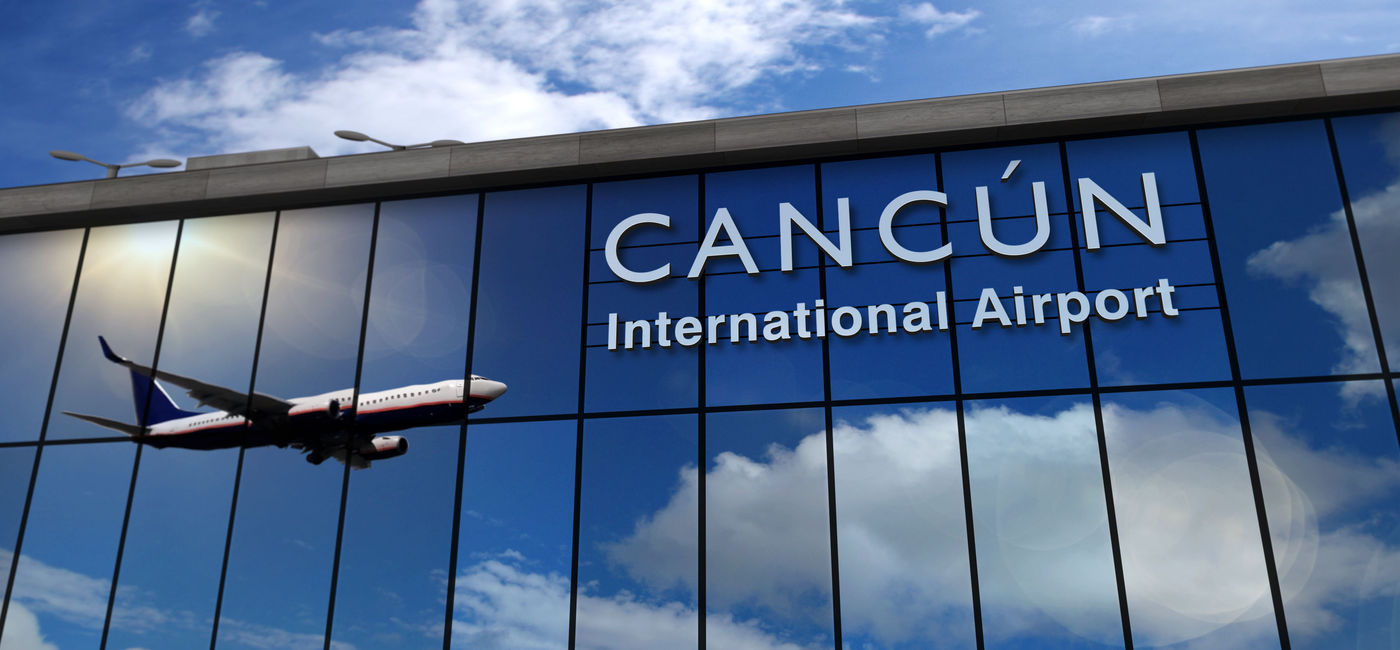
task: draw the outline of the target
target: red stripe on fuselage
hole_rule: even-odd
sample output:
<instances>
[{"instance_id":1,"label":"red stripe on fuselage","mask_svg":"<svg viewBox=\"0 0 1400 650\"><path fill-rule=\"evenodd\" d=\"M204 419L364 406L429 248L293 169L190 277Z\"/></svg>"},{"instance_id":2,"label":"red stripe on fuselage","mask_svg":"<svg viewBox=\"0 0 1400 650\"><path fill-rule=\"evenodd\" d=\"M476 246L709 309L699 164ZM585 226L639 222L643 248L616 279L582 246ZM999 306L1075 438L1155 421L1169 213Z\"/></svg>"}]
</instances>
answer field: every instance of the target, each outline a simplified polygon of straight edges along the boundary
<instances>
[{"instance_id":1,"label":"red stripe on fuselage","mask_svg":"<svg viewBox=\"0 0 1400 650\"><path fill-rule=\"evenodd\" d=\"M148 436L175 437L199 433L204 433L226 429L232 431L243 430L248 424L248 420L244 417L236 421L225 423L217 423L201 426L195 428L172 431L151 431ZM449 405L462 404L461 400L452 399L440 401L395 405L372 410L356 410L355 415L366 415L398 411L407 409ZM298 412L289 412L289 416L298 416L313 413L325 413L328 409L309 409ZM490 401L487 397L476 395L469 395L469 399Z\"/></svg>"}]
</instances>

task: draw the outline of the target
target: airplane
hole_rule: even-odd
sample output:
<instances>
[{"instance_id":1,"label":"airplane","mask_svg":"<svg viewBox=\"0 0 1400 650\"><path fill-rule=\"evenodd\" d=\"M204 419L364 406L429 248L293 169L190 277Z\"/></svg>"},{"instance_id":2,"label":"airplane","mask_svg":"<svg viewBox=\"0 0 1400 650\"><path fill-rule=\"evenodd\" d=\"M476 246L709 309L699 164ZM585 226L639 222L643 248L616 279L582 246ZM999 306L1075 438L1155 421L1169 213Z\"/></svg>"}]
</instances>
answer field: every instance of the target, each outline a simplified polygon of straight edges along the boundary
<instances>
[{"instance_id":1,"label":"airplane","mask_svg":"<svg viewBox=\"0 0 1400 650\"><path fill-rule=\"evenodd\" d=\"M506 384L472 374L469 382L455 379L360 394L355 404L353 388L286 400L254 391L252 395L139 364L115 353L103 337L98 337L105 358L130 370L137 423L133 425L97 416L63 411L67 415L128 434L134 442L158 448L215 449L276 445L304 451L307 461L317 466L330 456L357 469L368 468L371 461L399 457L408 451L408 441L402 436L377 434L423 426L460 424L468 413L476 412L506 391ZM200 405L222 409L208 413L180 409L158 379L182 388Z\"/></svg>"}]
</instances>

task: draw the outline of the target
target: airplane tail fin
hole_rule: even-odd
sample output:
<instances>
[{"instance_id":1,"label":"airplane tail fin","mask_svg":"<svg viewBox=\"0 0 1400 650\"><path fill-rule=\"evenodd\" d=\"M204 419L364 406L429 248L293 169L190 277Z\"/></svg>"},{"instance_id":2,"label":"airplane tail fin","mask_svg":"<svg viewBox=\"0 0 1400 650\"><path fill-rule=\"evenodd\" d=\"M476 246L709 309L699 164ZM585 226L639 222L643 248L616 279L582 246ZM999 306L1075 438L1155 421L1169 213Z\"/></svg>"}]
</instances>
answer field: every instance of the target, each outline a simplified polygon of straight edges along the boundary
<instances>
[{"instance_id":1,"label":"airplane tail fin","mask_svg":"<svg viewBox=\"0 0 1400 650\"><path fill-rule=\"evenodd\" d=\"M138 422L144 426L149 426L175 419L197 415L197 412L180 409L158 381L132 370L131 378ZM143 409L145 417L142 421Z\"/></svg>"},{"instance_id":2,"label":"airplane tail fin","mask_svg":"<svg viewBox=\"0 0 1400 650\"><path fill-rule=\"evenodd\" d=\"M139 427L146 427L179 418L197 415L197 412L180 409L158 381L132 367L130 361L116 354L102 336L98 336L105 358L120 365L127 365L130 369L135 411Z\"/></svg>"}]
</instances>

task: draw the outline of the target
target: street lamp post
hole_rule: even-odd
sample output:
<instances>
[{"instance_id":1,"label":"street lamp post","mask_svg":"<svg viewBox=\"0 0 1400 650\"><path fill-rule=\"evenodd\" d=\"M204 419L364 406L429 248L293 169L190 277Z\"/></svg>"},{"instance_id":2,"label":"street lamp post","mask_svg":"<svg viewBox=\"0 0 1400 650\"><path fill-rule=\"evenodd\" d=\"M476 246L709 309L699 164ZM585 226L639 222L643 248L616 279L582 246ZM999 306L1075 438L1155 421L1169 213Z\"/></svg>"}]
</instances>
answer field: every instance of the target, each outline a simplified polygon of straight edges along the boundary
<instances>
[{"instance_id":1,"label":"street lamp post","mask_svg":"<svg viewBox=\"0 0 1400 650\"><path fill-rule=\"evenodd\" d=\"M367 141L376 143L396 151L457 145L466 144L460 141L448 139L436 140L429 142L410 145L397 145L374 138L358 131L346 130L338 130L333 133L343 139L359 142Z\"/></svg>"},{"instance_id":2,"label":"street lamp post","mask_svg":"<svg viewBox=\"0 0 1400 650\"><path fill-rule=\"evenodd\" d=\"M73 161L83 161L99 165L107 169L106 178L116 178L120 169L141 166L148 166L156 168L171 168L181 166L181 161L169 159L156 159L140 162L118 164L104 163L70 151L60 150L53 150L49 152L52 157L62 160Z\"/></svg>"}]
</instances>

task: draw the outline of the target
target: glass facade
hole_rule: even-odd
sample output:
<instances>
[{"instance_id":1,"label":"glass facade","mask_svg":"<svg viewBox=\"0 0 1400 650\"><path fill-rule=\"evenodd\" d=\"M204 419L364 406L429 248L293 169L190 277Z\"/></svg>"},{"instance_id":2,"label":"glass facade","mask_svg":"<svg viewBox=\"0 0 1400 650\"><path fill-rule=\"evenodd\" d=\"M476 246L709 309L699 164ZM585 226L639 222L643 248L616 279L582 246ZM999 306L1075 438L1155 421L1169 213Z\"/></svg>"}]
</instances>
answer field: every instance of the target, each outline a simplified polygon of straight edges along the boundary
<instances>
[{"instance_id":1,"label":"glass facade","mask_svg":"<svg viewBox=\"0 0 1400 650\"><path fill-rule=\"evenodd\" d=\"M935 648L1400 648L1400 460L1395 363L1400 354L1400 113L1378 113L805 162L0 237L0 375L0 577L4 599L0 646L19 648ZM235 426L211 450L134 444L121 427L158 420L161 398L103 356L97 336L132 360L258 399L428 391L423 385L477 373L505 383L509 390L464 421L392 432L413 442L404 456L322 464L372 434L369 403L328 414L341 424L296 438L259 440ZM222 418L196 394L163 382L177 406Z\"/></svg>"}]
</instances>

